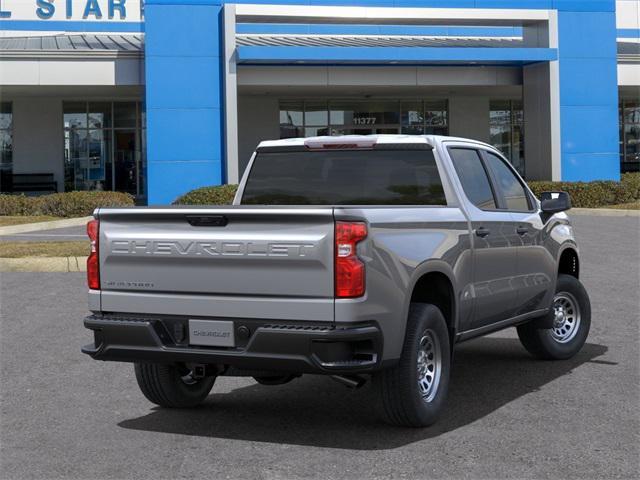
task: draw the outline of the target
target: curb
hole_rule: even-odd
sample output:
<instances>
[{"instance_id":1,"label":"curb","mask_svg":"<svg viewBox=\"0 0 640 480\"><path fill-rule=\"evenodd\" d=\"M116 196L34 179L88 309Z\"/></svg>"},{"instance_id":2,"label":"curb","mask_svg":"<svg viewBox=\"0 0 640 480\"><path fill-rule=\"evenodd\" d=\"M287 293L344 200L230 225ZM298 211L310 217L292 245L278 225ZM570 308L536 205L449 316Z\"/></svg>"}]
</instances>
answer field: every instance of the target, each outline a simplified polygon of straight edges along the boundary
<instances>
[{"instance_id":1,"label":"curb","mask_svg":"<svg viewBox=\"0 0 640 480\"><path fill-rule=\"evenodd\" d=\"M86 261L87 257L75 257L34 257L12 258L0 258L0 272L82 272L86 271Z\"/></svg>"},{"instance_id":2,"label":"curb","mask_svg":"<svg viewBox=\"0 0 640 480\"><path fill-rule=\"evenodd\" d=\"M624 217L640 217L640 210L611 209L603 208L572 208L567 212L570 216L571 214L582 215L601 216Z\"/></svg>"},{"instance_id":3,"label":"curb","mask_svg":"<svg viewBox=\"0 0 640 480\"><path fill-rule=\"evenodd\" d=\"M86 225L87 222L93 219L93 216L88 216L86 217L74 218L33 223L0 227L0 236L39 231L55 229L60 228L80 226Z\"/></svg>"}]
</instances>

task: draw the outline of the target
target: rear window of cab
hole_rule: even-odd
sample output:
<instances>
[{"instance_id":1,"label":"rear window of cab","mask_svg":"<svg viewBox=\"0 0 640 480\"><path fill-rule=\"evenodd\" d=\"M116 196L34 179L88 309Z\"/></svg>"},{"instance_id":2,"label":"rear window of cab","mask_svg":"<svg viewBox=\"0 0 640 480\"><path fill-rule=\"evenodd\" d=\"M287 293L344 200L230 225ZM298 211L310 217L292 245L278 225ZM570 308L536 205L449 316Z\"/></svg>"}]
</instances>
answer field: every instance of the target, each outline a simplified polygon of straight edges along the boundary
<instances>
[{"instance_id":1,"label":"rear window of cab","mask_svg":"<svg viewBox=\"0 0 640 480\"><path fill-rule=\"evenodd\" d=\"M330 150L312 151L258 152L255 158L245 186L241 203L260 205L447 205L441 180L432 150L374 150Z\"/></svg>"}]
</instances>

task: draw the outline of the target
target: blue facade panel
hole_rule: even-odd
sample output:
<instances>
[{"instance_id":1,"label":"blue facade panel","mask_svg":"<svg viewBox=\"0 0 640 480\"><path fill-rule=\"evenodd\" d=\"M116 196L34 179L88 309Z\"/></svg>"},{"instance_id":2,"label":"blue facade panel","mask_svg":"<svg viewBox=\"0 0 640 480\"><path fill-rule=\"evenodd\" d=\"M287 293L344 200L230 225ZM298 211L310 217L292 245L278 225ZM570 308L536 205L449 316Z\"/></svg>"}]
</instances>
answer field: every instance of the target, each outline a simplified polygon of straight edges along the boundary
<instances>
[{"instance_id":1,"label":"blue facade panel","mask_svg":"<svg viewBox=\"0 0 640 480\"><path fill-rule=\"evenodd\" d=\"M148 201L150 205L171 203L176 197L196 187L221 184L223 180L224 129L221 121L223 113L223 88L220 74L221 54L221 2L213 0L148 0L145 9L146 27L145 54L148 161Z\"/></svg>"},{"instance_id":2,"label":"blue facade panel","mask_svg":"<svg viewBox=\"0 0 640 480\"><path fill-rule=\"evenodd\" d=\"M147 85L146 92L147 104L152 105L156 108L221 108L221 98L216 83L212 84L211 79L220 79L220 62L218 57L194 57L152 56L146 61L147 76L153 77L153 84Z\"/></svg>"},{"instance_id":3,"label":"blue facade panel","mask_svg":"<svg viewBox=\"0 0 640 480\"><path fill-rule=\"evenodd\" d=\"M155 108L147 112L147 135L153 131L159 134L148 141L148 156L156 159L155 162L196 161L221 161L220 139L220 132L222 130L220 108L183 108L179 109L165 108ZM176 177L170 181L178 181Z\"/></svg>"},{"instance_id":4,"label":"blue facade panel","mask_svg":"<svg viewBox=\"0 0 640 480\"><path fill-rule=\"evenodd\" d=\"M559 45L561 152L561 175L563 180L620 179L618 110L618 100L615 14L607 10L599 13L579 11L560 11L558 15ZM565 9L574 4L577 8L581 2L564 2ZM603 9L607 7L606 2L592 2L602 4Z\"/></svg>"},{"instance_id":5,"label":"blue facade panel","mask_svg":"<svg viewBox=\"0 0 640 480\"><path fill-rule=\"evenodd\" d=\"M156 164L153 169L149 168L148 175L149 190L150 198L149 205L160 205L169 204L179 196L188 191L207 185L218 185L222 183L221 175L222 165L219 161L190 161L163 162Z\"/></svg>"},{"instance_id":6,"label":"blue facade panel","mask_svg":"<svg viewBox=\"0 0 640 480\"><path fill-rule=\"evenodd\" d=\"M569 153L563 154L563 169L562 181L582 181L586 182L596 180L600 180L614 177L613 179L618 178L611 175L609 165L616 164L619 172L620 156L618 152L614 153L594 153L572 154Z\"/></svg>"}]
</instances>

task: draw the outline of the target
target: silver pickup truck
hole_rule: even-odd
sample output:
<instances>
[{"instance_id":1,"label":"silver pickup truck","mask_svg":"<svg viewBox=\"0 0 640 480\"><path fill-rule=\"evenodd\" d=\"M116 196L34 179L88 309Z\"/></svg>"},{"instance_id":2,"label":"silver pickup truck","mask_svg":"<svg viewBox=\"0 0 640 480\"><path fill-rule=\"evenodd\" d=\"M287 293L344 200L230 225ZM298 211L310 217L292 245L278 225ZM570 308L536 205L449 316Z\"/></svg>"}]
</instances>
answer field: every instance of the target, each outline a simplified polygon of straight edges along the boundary
<instances>
[{"instance_id":1,"label":"silver pickup truck","mask_svg":"<svg viewBox=\"0 0 640 480\"><path fill-rule=\"evenodd\" d=\"M418 427L432 424L443 407L448 390L453 350L459 342L514 326L525 349L543 359L567 359L580 351L590 329L590 301L579 279L579 256L572 229L565 212L571 203L566 192L548 192L538 200L496 148L475 141L450 137L389 135L322 137L261 142L247 169L231 207L100 208L87 228L93 247L87 264L91 315L83 323L95 335L83 352L98 360L134 362L137 381L145 397L159 406L184 408L197 405L207 397L218 375L250 376L263 385L283 384L305 373L328 375L354 388L371 378L385 419L393 424Z\"/></svg>"}]
</instances>

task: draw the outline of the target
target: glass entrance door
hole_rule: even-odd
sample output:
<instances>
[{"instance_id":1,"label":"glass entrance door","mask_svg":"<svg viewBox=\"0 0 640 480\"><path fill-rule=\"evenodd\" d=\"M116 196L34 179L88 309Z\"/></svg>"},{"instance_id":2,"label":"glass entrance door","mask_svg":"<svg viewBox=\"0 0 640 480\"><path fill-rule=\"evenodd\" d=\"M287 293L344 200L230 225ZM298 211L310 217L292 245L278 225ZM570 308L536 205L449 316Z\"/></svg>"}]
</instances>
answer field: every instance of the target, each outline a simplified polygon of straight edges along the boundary
<instances>
[{"instance_id":1,"label":"glass entrance door","mask_svg":"<svg viewBox=\"0 0 640 480\"><path fill-rule=\"evenodd\" d=\"M114 170L115 178L115 190L129 193L135 196L138 195L138 157L136 145L136 131L125 131L115 130L114 135L115 139L114 143L115 147Z\"/></svg>"}]
</instances>

